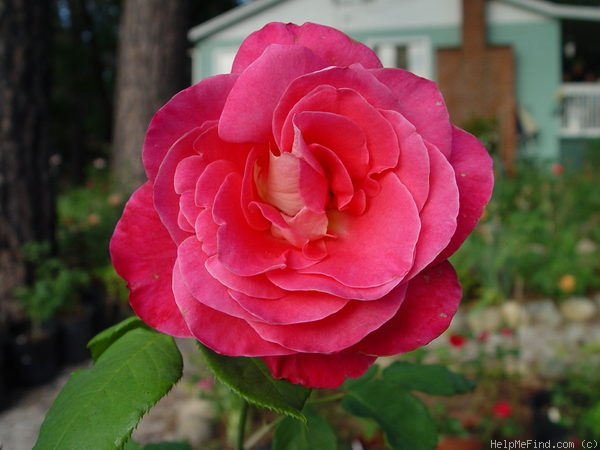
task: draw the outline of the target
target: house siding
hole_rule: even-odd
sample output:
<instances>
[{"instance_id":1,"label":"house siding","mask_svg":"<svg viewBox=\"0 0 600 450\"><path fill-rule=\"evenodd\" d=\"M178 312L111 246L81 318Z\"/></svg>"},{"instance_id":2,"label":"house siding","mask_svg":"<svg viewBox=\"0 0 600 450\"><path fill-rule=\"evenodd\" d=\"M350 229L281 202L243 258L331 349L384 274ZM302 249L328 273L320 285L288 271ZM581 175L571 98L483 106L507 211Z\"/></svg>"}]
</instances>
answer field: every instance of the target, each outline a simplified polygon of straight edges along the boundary
<instances>
[{"instance_id":1,"label":"house siding","mask_svg":"<svg viewBox=\"0 0 600 450\"><path fill-rule=\"evenodd\" d=\"M556 160L559 156L560 150L559 139L558 94L561 83L561 57L560 52L555 50L561 48L561 36L560 25L558 21L547 20L527 23L492 25L488 31L488 37L490 42L495 45L511 45L514 50L516 61L516 95L519 106L525 108L537 123L539 127L539 132L535 138L520 143L519 155L524 158L535 158L541 160Z\"/></svg>"}]
</instances>

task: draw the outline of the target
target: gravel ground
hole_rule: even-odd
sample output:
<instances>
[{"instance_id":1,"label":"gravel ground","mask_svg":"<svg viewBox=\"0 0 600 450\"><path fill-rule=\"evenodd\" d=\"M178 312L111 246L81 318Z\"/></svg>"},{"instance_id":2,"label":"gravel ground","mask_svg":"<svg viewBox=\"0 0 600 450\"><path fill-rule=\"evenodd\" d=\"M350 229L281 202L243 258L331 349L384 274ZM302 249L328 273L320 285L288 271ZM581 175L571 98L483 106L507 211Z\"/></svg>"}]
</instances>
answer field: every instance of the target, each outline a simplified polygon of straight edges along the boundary
<instances>
[{"instance_id":1,"label":"gravel ground","mask_svg":"<svg viewBox=\"0 0 600 450\"><path fill-rule=\"evenodd\" d=\"M30 450L35 443L40 426L48 409L73 370L78 367L71 367L63 370L60 375L51 382L42 386L31 389L25 392L15 394L16 398L8 409L0 413L0 445L2 450Z\"/></svg>"}]
</instances>

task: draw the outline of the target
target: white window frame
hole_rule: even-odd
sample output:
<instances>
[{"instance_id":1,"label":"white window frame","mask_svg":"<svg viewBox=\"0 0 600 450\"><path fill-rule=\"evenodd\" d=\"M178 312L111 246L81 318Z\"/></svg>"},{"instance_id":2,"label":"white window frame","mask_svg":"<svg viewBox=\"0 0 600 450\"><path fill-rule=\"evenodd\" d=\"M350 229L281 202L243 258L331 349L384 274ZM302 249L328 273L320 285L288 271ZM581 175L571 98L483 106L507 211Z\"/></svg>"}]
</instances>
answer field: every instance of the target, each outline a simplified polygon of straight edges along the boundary
<instances>
[{"instance_id":1,"label":"white window frame","mask_svg":"<svg viewBox=\"0 0 600 450\"><path fill-rule=\"evenodd\" d=\"M425 36L407 36L405 37L394 37L375 39L371 39L366 42L371 48L375 48L377 53L381 60L384 67L396 67L396 51L397 47L406 47L407 51L407 58L408 70L418 75L429 79L433 79L432 43L429 38Z\"/></svg>"}]
</instances>

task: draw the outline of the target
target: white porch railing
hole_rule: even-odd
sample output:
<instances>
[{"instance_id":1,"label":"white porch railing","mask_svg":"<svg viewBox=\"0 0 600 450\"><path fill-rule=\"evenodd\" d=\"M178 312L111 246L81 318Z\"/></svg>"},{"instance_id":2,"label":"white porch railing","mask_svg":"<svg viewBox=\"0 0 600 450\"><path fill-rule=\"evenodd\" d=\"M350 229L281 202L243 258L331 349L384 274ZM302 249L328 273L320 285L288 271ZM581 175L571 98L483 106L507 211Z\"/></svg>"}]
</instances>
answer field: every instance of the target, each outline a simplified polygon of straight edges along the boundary
<instances>
[{"instance_id":1,"label":"white porch railing","mask_svg":"<svg viewBox=\"0 0 600 450\"><path fill-rule=\"evenodd\" d=\"M600 137L600 83L564 83L561 88L561 101L560 134L564 137Z\"/></svg>"}]
</instances>

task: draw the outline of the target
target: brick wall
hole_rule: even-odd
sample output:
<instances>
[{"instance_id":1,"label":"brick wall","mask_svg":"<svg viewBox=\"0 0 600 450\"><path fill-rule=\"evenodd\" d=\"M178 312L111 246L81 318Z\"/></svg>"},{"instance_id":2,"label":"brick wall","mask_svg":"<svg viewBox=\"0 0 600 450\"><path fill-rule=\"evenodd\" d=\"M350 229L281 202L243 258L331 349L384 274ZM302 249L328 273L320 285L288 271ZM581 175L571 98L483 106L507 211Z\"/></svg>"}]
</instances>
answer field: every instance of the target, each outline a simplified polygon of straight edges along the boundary
<instances>
[{"instance_id":1,"label":"brick wall","mask_svg":"<svg viewBox=\"0 0 600 450\"><path fill-rule=\"evenodd\" d=\"M491 46L487 44L485 17L486 0L463 0L463 16L462 45L458 48L446 48L437 50L437 79L446 100L453 122L468 129L477 121L485 120L495 124L497 134L497 144L494 149L502 159L508 171L512 171L516 151L515 82L515 58L512 48L508 46Z\"/></svg>"}]
</instances>

